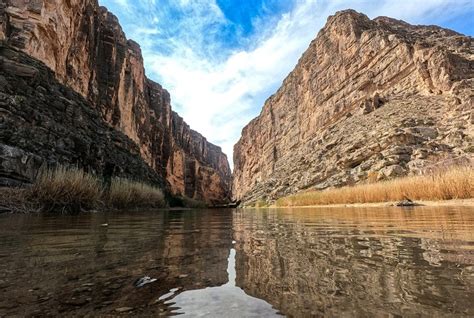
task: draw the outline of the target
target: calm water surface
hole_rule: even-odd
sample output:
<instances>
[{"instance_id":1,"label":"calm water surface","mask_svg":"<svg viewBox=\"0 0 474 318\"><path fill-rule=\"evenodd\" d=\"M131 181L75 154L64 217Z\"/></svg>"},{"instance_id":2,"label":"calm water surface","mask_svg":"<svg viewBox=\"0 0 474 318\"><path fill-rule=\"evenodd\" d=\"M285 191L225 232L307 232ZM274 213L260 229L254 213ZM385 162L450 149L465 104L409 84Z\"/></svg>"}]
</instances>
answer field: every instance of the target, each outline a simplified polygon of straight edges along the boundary
<instances>
[{"instance_id":1,"label":"calm water surface","mask_svg":"<svg viewBox=\"0 0 474 318\"><path fill-rule=\"evenodd\" d=\"M413 209L383 208L219 210L166 211L96 214L84 214L76 216L38 216L0 215L0 316L162 316L179 315L193 317L365 317L370 316L385 317L402 316L451 317L474 316L474 212L472 208L435 208L422 207ZM156 278L156 282L139 289L134 287L134 280L144 276Z\"/></svg>"}]
</instances>

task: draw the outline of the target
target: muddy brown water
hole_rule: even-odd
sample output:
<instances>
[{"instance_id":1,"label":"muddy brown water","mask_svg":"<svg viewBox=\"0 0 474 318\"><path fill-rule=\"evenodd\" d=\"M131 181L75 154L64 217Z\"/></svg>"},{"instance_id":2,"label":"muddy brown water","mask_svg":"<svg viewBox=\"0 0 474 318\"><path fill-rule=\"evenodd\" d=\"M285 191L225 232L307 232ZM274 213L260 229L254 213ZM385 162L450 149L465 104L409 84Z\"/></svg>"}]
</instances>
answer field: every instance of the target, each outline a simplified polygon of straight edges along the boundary
<instances>
[{"instance_id":1,"label":"muddy brown water","mask_svg":"<svg viewBox=\"0 0 474 318\"><path fill-rule=\"evenodd\" d=\"M0 316L62 316L120 316L149 317L179 315L194 317L328 317L406 316L447 317L474 316L474 209L466 207L419 207L410 209L394 208L324 208L237 210L146 211L140 212L83 214L74 216L18 215L0 215ZM133 282L144 275L158 280L142 288L135 288Z\"/></svg>"}]
</instances>

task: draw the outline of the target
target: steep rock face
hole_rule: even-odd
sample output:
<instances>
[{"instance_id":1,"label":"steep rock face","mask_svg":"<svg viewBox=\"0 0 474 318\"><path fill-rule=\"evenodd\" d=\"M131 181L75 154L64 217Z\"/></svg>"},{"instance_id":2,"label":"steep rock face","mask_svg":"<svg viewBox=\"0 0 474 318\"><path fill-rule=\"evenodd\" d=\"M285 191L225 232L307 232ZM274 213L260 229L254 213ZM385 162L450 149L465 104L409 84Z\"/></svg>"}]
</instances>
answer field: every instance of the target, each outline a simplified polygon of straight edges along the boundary
<instances>
[{"instance_id":1,"label":"steep rock face","mask_svg":"<svg viewBox=\"0 0 474 318\"><path fill-rule=\"evenodd\" d=\"M166 179L170 185L173 193L213 202L225 201L229 195L231 173L225 156L219 148L209 143L203 136L194 131L171 109L169 93L158 84L146 78L140 48L137 43L127 39L120 26L116 17L103 7L99 7L96 0L44 1L8 0L0 5L0 40L40 60L53 70L60 81L85 97L100 113L103 119L113 127L125 134L139 146L140 153L145 162Z\"/></svg>"},{"instance_id":2,"label":"steep rock face","mask_svg":"<svg viewBox=\"0 0 474 318\"><path fill-rule=\"evenodd\" d=\"M233 192L235 198L250 202L261 198L270 200L308 188L324 189L328 187L354 184L369 179L382 179L420 172L438 165L473 161L473 125L474 115L472 110L474 67L473 39L448 30L433 26L413 26L401 21L383 17L372 20L352 10L347 10L330 17L327 23L301 58L295 69L285 80L282 87L265 104L260 115L243 129L241 138L234 148L234 171Z\"/></svg>"},{"instance_id":3,"label":"steep rock face","mask_svg":"<svg viewBox=\"0 0 474 318\"><path fill-rule=\"evenodd\" d=\"M115 167L115 175L132 179L136 179L166 187L166 181L143 161L137 145L125 135L106 124L97 110L91 109L90 104L79 94L57 81L53 72L42 63L22 52L0 45L0 186L16 186L34 180L40 168L54 165L58 163L76 165L88 171L103 175L105 166Z\"/></svg>"}]
</instances>

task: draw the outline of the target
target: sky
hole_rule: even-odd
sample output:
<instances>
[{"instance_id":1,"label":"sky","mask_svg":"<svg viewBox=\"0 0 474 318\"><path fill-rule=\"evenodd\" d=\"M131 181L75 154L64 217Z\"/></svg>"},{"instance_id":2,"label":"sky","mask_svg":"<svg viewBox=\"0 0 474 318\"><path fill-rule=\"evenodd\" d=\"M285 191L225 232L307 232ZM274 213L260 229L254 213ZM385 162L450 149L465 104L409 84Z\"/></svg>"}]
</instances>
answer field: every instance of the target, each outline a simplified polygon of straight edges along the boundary
<instances>
[{"instance_id":1,"label":"sky","mask_svg":"<svg viewBox=\"0 0 474 318\"><path fill-rule=\"evenodd\" d=\"M171 94L172 106L192 128L205 136L209 141L222 147L232 165L232 148L240 137L242 127L259 114L266 99L275 93L324 24L329 16L340 10L351 8L364 13L370 17L385 16L401 19L413 24L434 24L449 28L470 36L474 36L474 1L470 0L99 0L100 4L105 6L118 17L127 37L139 43L142 49L147 76L163 85Z\"/></svg>"}]
</instances>

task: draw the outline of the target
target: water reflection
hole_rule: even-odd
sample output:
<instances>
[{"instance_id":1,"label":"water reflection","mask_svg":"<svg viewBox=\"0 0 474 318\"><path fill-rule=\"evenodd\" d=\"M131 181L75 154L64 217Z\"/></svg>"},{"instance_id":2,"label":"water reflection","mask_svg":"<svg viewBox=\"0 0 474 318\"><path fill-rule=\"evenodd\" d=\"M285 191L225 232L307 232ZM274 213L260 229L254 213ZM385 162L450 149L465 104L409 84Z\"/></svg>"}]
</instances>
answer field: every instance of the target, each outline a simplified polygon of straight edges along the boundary
<instances>
[{"instance_id":1,"label":"water reflection","mask_svg":"<svg viewBox=\"0 0 474 318\"><path fill-rule=\"evenodd\" d=\"M279 317L278 313L271 305L260 299L249 296L241 289L236 287L236 283L235 261L236 253L235 249L231 249L228 261L228 270L229 279L227 283L222 286L184 292L175 297L171 295L160 298L168 301L164 303L177 309L175 314L180 314L184 317Z\"/></svg>"},{"instance_id":2,"label":"water reflection","mask_svg":"<svg viewBox=\"0 0 474 318\"><path fill-rule=\"evenodd\" d=\"M135 316L166 316L180 314L187 316L265 317L283 314L291 317L328 316L474 316L474 280L474 214L470 208L362 209L338 209L230 210L113 213L107 214L86 214L78 216L0 216L0 316L128 315ZM140 289L133 287L134 280L145 275L156 278L157 282Z\"/></svg>"},{"instance_id":3,"label":"water reflection","mask_svg":"<svg viewBox=\"0 0 474 318\"><path fill-rule=\"evenodd\" d=\"M234 218L237 258L237 284L252 296L264 299L288 316L360 316L399 315L404 316L473 315L474 283L474 231L474 215L468 210L419 209L415 210L379 209L310 210L305 209L276 210L250 214L246 212L238 213Z\"/></svg>"}]
</instances>

